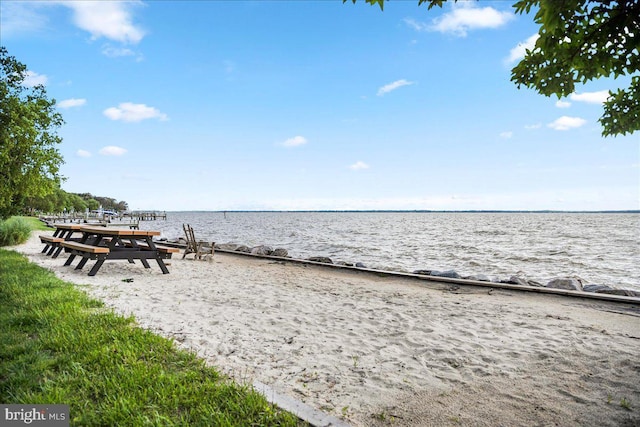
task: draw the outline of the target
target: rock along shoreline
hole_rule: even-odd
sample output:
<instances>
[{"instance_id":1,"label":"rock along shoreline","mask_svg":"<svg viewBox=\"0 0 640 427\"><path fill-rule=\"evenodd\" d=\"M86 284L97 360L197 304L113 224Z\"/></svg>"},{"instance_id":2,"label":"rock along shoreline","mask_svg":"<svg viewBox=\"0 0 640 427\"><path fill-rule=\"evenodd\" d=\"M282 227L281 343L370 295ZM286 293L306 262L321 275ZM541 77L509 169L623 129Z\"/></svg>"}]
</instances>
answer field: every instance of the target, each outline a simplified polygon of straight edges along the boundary
<instances>
[{"instance_id":1,"label":"rock along shoreline","mask_svg":"<svg viewBox=\"0 0 640 427\"><path fill-rule=\"evenodd\" d=\"M452 279L491 283L496 284L573 291L588 293L619 296L636 298L640 298L640 292L630 289L618 288L602 284L587 283L579 277L556 277L544 284L519 275L513 275L508 278L490 278L486 275L482 274L463 276L453 270L418 269L410 272L410 274L427 277ZM268 245L261 245L250 247L246 245L233 243L214 243L215 249L227 252L288 259L293 260L289 255L286 248L274 248ZM313 256L298 261L305 261L323 264L364 269L370 269L360 262L335 261L325 256ZM160 240L165 244L180 246L186 245L186 241L182 238L168 240ZM393 272L392 273L406 274L406 272Z\"/></svg>"}]
</instances>

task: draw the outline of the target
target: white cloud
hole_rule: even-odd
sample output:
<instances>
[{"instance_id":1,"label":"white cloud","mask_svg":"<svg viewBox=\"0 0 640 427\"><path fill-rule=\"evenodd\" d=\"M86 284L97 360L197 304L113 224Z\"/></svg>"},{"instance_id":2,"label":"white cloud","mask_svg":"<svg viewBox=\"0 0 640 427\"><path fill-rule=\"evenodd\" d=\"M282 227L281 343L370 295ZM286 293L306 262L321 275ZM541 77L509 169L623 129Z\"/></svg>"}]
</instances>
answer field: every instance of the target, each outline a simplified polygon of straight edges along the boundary
<instances>
[{"instance_id":1,"label":"white cloud","mask_svg":"<svg viewBox=\"0 0 640 427\"><path fill-rule=\"evenodd\" d=\"M587 121L584 119L577 117L562 116L553 122L548 124L550 128L563 131L583 126Z\"/></svg>"},{"instance_id":2,"label":"white cloud","mask_svg":"<svg viewBox=\"0 0 640 427\"><path fill-rule=\"evenodd\" d=\"M147 119L155 118L161 120L168 120L167 115L152 107L147 106L144 104L135 104L128 102L122 103L117 107L111 107L103 111L104 115L112 120L119 120L127 122L138 122Z\"/></svg>"},{"instance_id":3,"label":"white cloud","mask_svg":"<svg viewBox=\"0 0 640 427\"><path fill-rule=\"evenodd\" d=\"M285 147L295 147L307 144L309 142L308 141L305 137L301 136L294 136L296 137L289 138L282 143L281 145Z\"/></svg>"},{"instance_id":4,"label":"white cloud","mask_svg":"<svg viewBox=\"0 0 640 427\"><path fill-rule=\"evenodd\" d=\"M99 154L103 155L104 156L120 156L124 155L127 151L126 149L121 147L115 146L106 146L99 150Z\"/></svg>"},{"instance_id":5,"label":"white cloud","mask_svg":"<svg viewBox=\"0 0 640 427\"><path fill-rule=\"evenodd\" d=\"M27 87L33 87L39 85L46 85L48 81L48 76L39 74L32 71L26 71L24 79L22 84Z\"/></svg>"},{"instance_id":6,"label":"white cloud","mask_svg":"<svg viewBox=\"0 0 640 427\"><path fill-rule=\"evenodd\" d=\"M469 30L501 27L515 17L510 11L501 12L491 7L478 8L473 3L458 3L453 6L452 11L444 14L440 17L433 20L433 24L428 28L431 30L446 33L451 33L464 38Z\"/></svg>"},{"instance_id":7,"label":"white cloud","mask_svg":"<svg viewBox=\"0 0 640 427\"><path fill-rule=\"evenodd\" d=\"M523 127L527 130L531 130L538 129L542 127L542 125L541 123L538 123L530 125L526 125Z\"/></svg>"},{"instance_id":8,"label":"white cloud","mask_svg":"<svg viewBox=\"0 0 640 427\"><path fill-rule=\"evenodd\" d=\"M133 23L132 14L132 8L143 3L136 1L129 1L125 2L117 1L65 1L60 3L73 10L74 14L73 20L78 27L91 33L93 39L104 37L108 39L124 43L130 43L135 44L141 41L145 34L141 28Z\"/></svg>"},{"instance_id":9,"label":"white cloud","mask_svg":"<svg viewBox=\"0 0 640 427\"><path fill-rule=\"evenodd\" d=\"M504 131L499 134L500 137L504 139L508 139L512 138L513 134L513 132L511 131Z\"/></svg>"},{"instance_id":10,"label":"white cloud","mask_svg":"<svg viewBox=\"0 0 640 427\"><path fill-rule=\"evenodd\" d=\"M102 47L102 52L105 56L114 58L115 57L134 56L135 52L128 48L118 47L114 47L108 44L107 44Z\"/></svg>"},{"instance_id":11,"label":"white cloud","mask_svg":"<svg viewBox=\"0 0 640 427\"><path fill-rule=\"evenodd\" d=\"M370 166L367 164L361 161L358 161L348 167L352 170L359 170L368 169Z\"/></svg>"},{"instance_id":12,"label":"white cloud","mask_svg":"<svg viewBox=\"0 0 640 427\"><path fill-rule=\"evenodd\" d=\"M86 99L80 99L70 98L72 99L68 99L58 102L57 105L58 108L65 108L63 109L82 106L86 104Z\"/></svg>"},{"instance_id":13,"label":"white cloud","mask_svg":"<svg viewBox=\"0 0 640 427\"><path fill-rule=\"evenodd\" d=\"M610 95L608 90L602 90L604 91L590 92L585 92L580 94L574 93L570 95L570 99L576 101L596 104L600 104L606 101Z\"/></svg>"},{"instance_id":14,"label":"white cloud","mask_svg":"<svg viewBox=\"0 0 640 427\"><path fill-rule=\"evenodd\" d=\"M536 42L540 35L536 33L528 38L524 42L520 42L517 46L511 49L509 56L506 60L507 63L512 63L521 59L525 56L527 50L533 50Z\"/></svg>"},{"instance_id":15,"label":"white cloud","mask_svg":"<svg viewBox=\"0 0 640 427\"><path fill-rule=\"evenodd\" d=\"M429 25L424 23L418 22L413 19L409 18L404 19L404 21L407 25L416 31L428 31L429 29Z\"/></svg>"},{"instance_id":16,"label":"white cloud","mask_svg":"<svg viewBox=\"0 0 640 427\"><path fill-rule=\"evenodd\" d=\"M90 152L85 150L79 149L78 151L77 149L76 155L80 157L86 158L91 157L91 153Z\"/></svg>"},{"instance_id":17,"label":"white cloud","mask_svg":"<svg viewBox=\"0 0 640 427\"><path fill-rule=\"evenodd\" d=\"M571 105L571 103L566 101L561 100L557 100L559 101L556 101L555 106L558 108L569 108Z\"/></svg>"},{"instance_id":18,"label":"white cloud","mask_svg":"<svg viewBox=\"0 0 640 427\"><path fill-rule=\"evenodd\" d=\"M414 82L408 81L404 79L401 79L388 84L383 86L379 88L377 94L378 96L382 96L385 94L395 90L403 86L406 86L414 84Z\"/></svg>"}]
</instances>

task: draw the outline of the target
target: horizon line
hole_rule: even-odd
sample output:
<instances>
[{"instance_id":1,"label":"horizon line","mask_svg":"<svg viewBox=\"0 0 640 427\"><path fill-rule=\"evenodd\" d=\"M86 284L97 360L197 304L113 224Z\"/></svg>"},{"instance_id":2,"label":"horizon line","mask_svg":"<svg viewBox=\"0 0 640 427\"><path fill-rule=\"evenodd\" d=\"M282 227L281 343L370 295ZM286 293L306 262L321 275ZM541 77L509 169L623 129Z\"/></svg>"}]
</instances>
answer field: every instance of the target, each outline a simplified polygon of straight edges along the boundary
<instances>
[{"instance_id":1,"label":"horizon line","mask_svg":"<svg viewBox=\"0 0 640 427\"><path fill-rule=\"evenodd\" d=\"M440 210L418 209L316 209L293 210L283 209L231 209L227 210L223 209L194 209L192 210L163 210L166 212L218 212L220 213L231 212L245 213L249 212L264 213L329 213L640 213L640 209L601 210L550 210L546 209L538 210L507 210L493 209L471 210ZM152 210L138 209L131 212L158 211Z\"/></svg>"}]
</instances>

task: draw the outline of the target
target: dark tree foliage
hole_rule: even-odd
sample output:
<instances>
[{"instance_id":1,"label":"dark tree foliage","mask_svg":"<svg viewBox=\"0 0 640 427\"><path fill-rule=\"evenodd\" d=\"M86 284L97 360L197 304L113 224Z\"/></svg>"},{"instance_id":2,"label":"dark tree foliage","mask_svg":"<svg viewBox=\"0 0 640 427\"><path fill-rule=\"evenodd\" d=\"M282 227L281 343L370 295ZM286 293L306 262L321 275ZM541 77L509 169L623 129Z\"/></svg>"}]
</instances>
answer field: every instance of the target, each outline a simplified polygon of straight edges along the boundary
<instances>
[{"instance_id":1,"label":"dark tree foliage","mask_svg":"<svg viewBox=\"0 0 640 427\"><path fill-rule=\"evenodd\" d=\"M124 201L117 201L116 199L108 197L94 196L90 193L69 193L57 187L52 193L45 196L41 196L29 198L25 204L26 210L32 213L47 213L56 214L66 212L83 212L87 209L92 210L96 210L101 207L105 210L111 210L121 212L128 210L128 204Z\"/></svg>"},{"instance_id":2,"label":"dark tree foliage","mask_svg":"<svg viewBox=\"0 0 640 427\"><path fill-rule=\"evenodd\" d=\"M574 93L576 83L580 84L603 77L631 76L630 87L612 92L603 106L605 112L600 119L603 136L612 136L630 134L640 129L640 41L640 0L518 0L513 6L518 14L535 12L534 20L539 26L539 37L534 48L513 68L511 80L519 87L526 86L546 96L556 95L559 99ZM419 5L427 3L429 9L442 6L447 0L418 0ZM385 0L364 0L371 5L376 4L383 8Z\"/></svg>"},{"instance_id":3,"label":"dark tree foliage","mask_svg":"<svg viewBox=\"0 0 640 427\"><path fill-rule=\"evenodd\" d=\"M574 92L576 83L584 83L602 77L632 76L630 87L612 93L604 105L604 113L600 120L604 136L632 133L640 129L640 77L637 73L640 69L639 43L640 23L640 2L636 0L603 1L583 0L520 0L514 6L517 13L529 13L532 8L538 8L534 21L540 25L539 36L536 45L512 71L512 79L518 86L524 85L546 96L556 95L560 97L567 96Z\"/></svg>"}]
</instances>

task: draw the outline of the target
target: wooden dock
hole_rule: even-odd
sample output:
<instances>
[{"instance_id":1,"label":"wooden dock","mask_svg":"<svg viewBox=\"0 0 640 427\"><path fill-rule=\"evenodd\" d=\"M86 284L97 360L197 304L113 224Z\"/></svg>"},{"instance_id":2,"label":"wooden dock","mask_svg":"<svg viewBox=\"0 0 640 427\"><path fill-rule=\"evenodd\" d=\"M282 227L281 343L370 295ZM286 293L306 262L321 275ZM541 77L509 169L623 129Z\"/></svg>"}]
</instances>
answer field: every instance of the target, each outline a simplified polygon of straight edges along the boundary
<instances>
[{"instance_id":1,"label":"wooden dock","mask_svg":"<svg viewBox=\"0 0 640 427\"><path fill-rule=\"evenodd\" d=\"M153 221L161 219L166 221L167 217L166 211L134 211L130 212L127 212L120 215L124 218L131 218L132 220L143 221Z\"/></svg>"},{"instance_id":2,"label":"wooden dock","mask_svg":"<svg viewBox=\"0 0 640 427\"><path fill-rule=\"evenodd\" d=\"M139 221L145 221L166 220L167 216L166 211L134 211L130 212L124 212L117 215L90 213L72 213L56 214L40 215L40 219L48 225L53 225L56 223L72 223L91 224L108 226L138 228Z\"/></svg>"}]
</instances>

